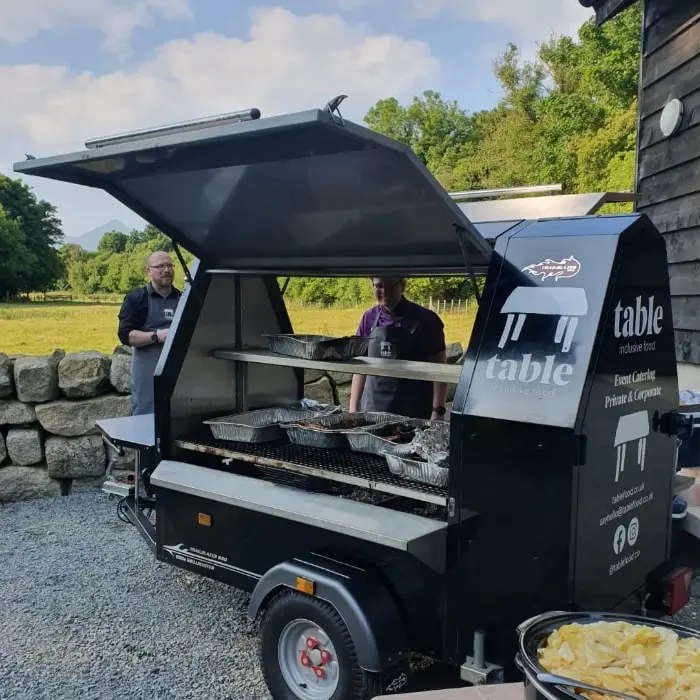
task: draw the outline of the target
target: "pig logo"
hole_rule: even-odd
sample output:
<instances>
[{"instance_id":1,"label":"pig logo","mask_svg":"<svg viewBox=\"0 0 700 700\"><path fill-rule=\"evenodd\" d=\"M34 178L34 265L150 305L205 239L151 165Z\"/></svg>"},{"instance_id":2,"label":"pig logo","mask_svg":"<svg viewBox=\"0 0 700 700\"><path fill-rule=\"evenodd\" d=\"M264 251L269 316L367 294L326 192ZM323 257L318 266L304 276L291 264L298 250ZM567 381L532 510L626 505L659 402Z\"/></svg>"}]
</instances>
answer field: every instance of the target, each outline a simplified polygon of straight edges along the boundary
<instances>
[{"instance_id":1,"label":"pig logo","mask_svg":"<svg viewBox=\"0 0 700 700\"><path fill-rule=\"evenodd\" d=\"M558 261L549 258L541 262L527 266L520 271L536 276L541 276L543 281L551 277L557 282L562 279L570 279L576 276L581 270L581 264L575 257L571 256Z\"/></svg>"},{"instance_id":2,"label":"pig logo","mask_svg":"<svg viewBox=\"0 0 700 700\"><path fill-rule=\"evenodd\" d=\"M517 342L524 326L526 320L529 315L541 315L558 316L559 320L555 332L554 343L561 346L561 351L565 353L570 350L578 323L578 318L584 316L588 313L587 297L584 289L571 287L554 288L550 287L518 287L511 293L501 309L501 314L507 314L505 326L498 344L498 348L504 348L508 341Z\"/></svg>"}]
</instances>

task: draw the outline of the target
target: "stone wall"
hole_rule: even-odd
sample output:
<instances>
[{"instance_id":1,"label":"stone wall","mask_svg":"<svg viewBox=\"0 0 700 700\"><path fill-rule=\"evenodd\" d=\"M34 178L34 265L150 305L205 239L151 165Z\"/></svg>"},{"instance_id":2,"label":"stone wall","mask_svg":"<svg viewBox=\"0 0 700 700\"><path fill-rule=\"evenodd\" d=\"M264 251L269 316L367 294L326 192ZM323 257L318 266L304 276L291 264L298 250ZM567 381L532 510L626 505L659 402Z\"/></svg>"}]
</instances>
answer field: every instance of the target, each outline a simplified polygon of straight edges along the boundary
<instances>
[{"instance_id":1,"label":"stone wall","mask_svg":"<svg viewBox=\"0 0 700 700\"><path fill-rule=\"evenodd\" d=\"M111 356L91 351L72 353L57 350L50 356L10 356L0 353L0 502L65 495L88 488L99 488L103 480L108 458L104 444L94 425L97 420L130 415L130 373L131 357L129 348L119 347ZM128 456L118 467L130 467Z\"/></svg>"},{"instance_id":2,"label":"stone wall","mask_svg":"<svg viewBox=\"0 0 700 700\"><path fill-rule=\"evenodd\" d=\"M130 390L131 350L120 345L111 356L92 351L69 353L57 349L51 356L8 356L0 353L0 503L4 502L65 495L87 489L97 489L102 485L108 460L116 460L113 452L108 452L94 424L98 420L126 416L131 413ZM324 403L339 405L348 408L352 375L312 370L305 373L305 396ZM448 346L448 363L460 362L463 350L459 343ZM116 469L132 468L133 454L113 462ZM448 392L448 409L454 393L453 385Z\"/></svg>"}]
</instances>

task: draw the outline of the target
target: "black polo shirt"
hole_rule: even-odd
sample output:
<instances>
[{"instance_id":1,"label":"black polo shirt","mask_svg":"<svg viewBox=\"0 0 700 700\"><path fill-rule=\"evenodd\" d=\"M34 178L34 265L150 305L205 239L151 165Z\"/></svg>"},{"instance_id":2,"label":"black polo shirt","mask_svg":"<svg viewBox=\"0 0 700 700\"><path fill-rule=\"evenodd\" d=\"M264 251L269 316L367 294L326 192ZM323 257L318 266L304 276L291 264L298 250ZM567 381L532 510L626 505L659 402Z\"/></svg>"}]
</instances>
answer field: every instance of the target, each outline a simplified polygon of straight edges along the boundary
<instances>
[{"instance_id":1,"label":"black polo shirt","mask_svg":"<svg viewBox=\"0 0 700 700\"><path fill-rule=\"evenodd\" d=\"M159 296L149 283L145 286L128 293L124 299L119 314L118 338L123 345L129 345L128 337L131 330L143 330L148 314L148 295ZM165 298L171 298L178 299L181 295L180 291L173 287L170 294Z\"/></svg>"}]
</instances>

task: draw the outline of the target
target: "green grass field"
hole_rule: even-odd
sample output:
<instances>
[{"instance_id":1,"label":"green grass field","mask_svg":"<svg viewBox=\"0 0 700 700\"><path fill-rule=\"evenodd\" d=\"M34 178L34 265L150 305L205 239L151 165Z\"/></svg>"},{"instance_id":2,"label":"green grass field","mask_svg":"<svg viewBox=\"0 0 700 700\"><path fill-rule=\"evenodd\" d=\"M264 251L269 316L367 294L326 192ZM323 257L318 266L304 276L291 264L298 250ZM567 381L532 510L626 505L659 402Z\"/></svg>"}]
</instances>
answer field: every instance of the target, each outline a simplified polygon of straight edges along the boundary
<instances>
[{"instance_id":1,"label":"green grass field","mask_svg":"<svg viewBox=\"0 0 700 700\"><path fill-rule=\"evenodd\" d=\"M115 303L47 302L40 303L0 304L0 351L9 354L41 355L50 353L58 347L66 351L93 350L110 353L119 342L116 335L119 304ZM356 330L363 309L353 308L324 308L287 304L295 332L333 335L352 334ZM448 342L459 342L466 346L474 320L474 307L467 312L441 312Z\"/></svg>"}]
</instances>

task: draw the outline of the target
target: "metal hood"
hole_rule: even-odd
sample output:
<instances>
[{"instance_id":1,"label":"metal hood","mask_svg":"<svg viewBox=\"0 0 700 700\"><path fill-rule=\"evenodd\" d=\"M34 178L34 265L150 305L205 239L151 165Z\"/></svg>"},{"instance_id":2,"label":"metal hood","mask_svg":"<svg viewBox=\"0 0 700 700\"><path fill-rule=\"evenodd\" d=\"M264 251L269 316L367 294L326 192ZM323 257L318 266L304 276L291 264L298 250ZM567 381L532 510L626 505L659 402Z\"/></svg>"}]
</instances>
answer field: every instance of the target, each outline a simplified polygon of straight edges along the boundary
<instances>
[{"instance_id":1,"label":"metal hood","mask_svg":"<svg viewBox=\"0 0 700 700\"><path fill-rule=\"evenodd\" d=\"M246 272L311 275L327 274L358 275L369 271L417 275L465 272L458 230L473 269L486 270L492 248L408 147L322 109L234 123L216 123L189 130L167 130L105 140L105 145L66 155L16 162L14 172L103 189L192 253L209 267Z\"/></svg>"}]
</instances>

